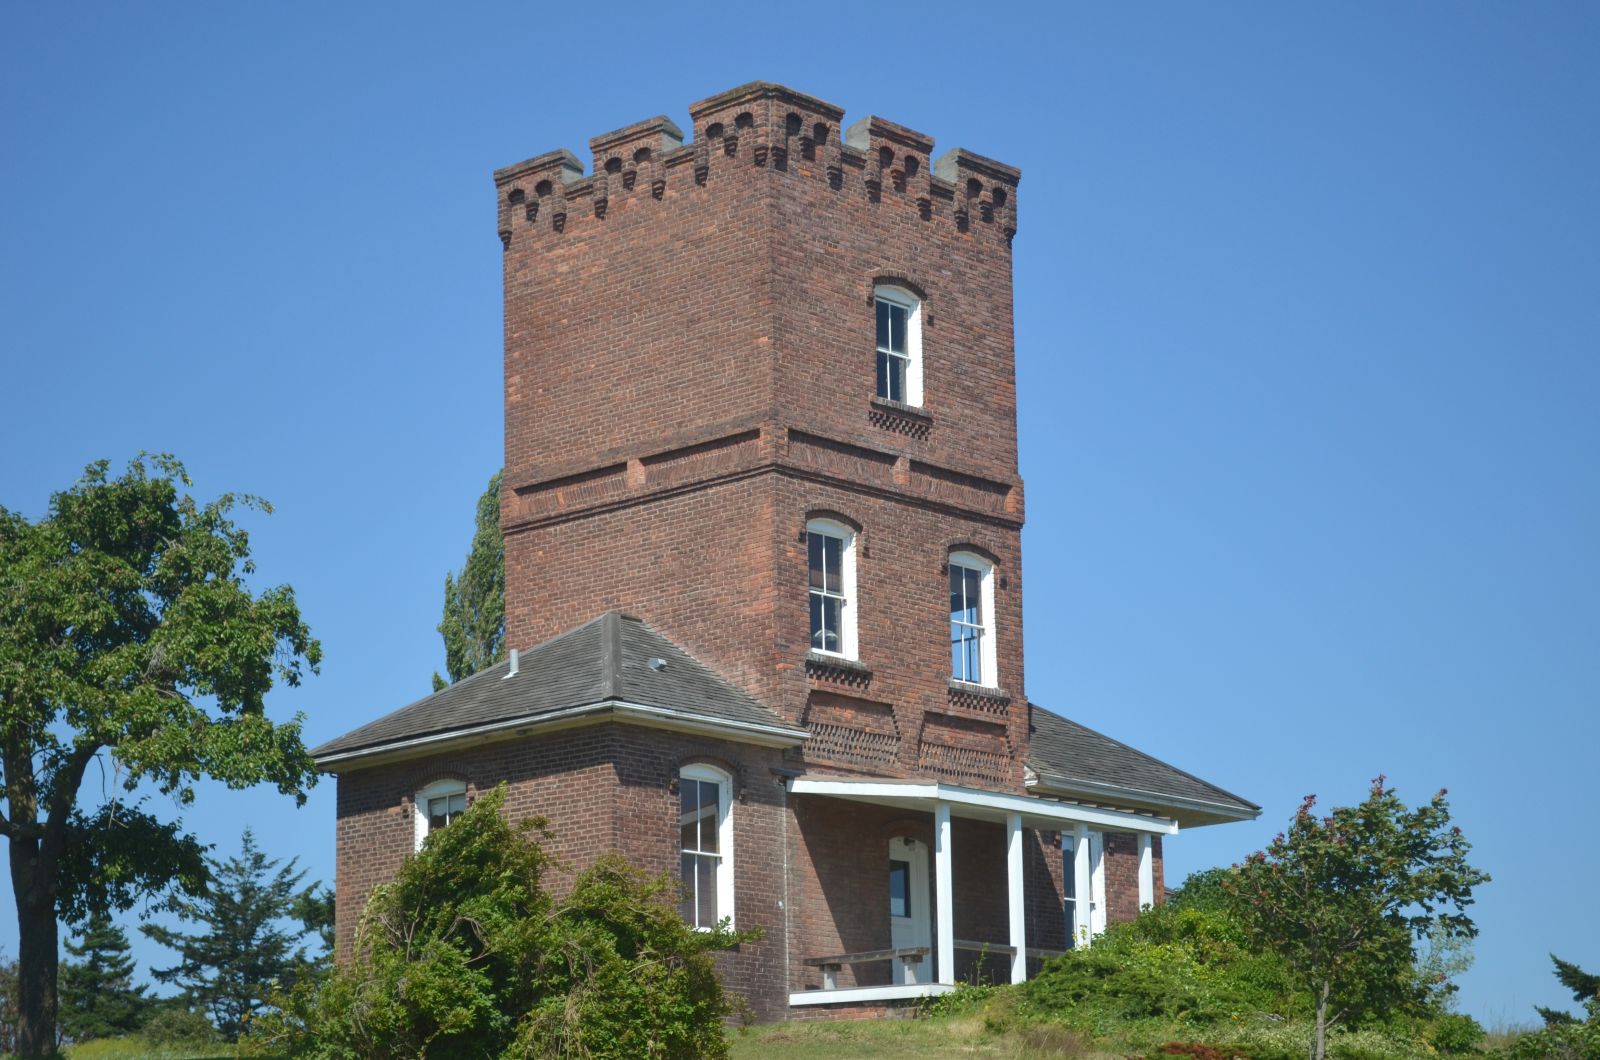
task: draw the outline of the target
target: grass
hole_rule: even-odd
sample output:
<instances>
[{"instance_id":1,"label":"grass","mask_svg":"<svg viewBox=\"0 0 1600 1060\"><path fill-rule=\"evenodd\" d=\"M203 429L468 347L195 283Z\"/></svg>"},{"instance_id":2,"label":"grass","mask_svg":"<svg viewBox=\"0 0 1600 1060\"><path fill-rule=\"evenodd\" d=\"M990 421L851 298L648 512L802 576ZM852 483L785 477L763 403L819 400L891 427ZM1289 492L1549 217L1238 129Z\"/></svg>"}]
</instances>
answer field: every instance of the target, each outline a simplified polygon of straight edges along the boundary
<instances>
[{"instance_id":1,"label":"grass","mask_svg":"<svg viewBox=\"0 0 1600 1060\"><path fill-rule=\"evenodd\" d=\"M111 1039L100 1039L65 1047L64 1054L67 1060L218 1060L232 1056L227 1047L211 1044L193 1047L154 1045L139 1036Z\"/></svg>"},{"instance_id":2,"label":"grass","mask_svg":"<svg viewBox=\"0 0 1600 1060\"><path fill-rule=\"evenodd\" d=\"M736 1032L732 1039L731 1060L901 1060L960 1060L977 1057L992 1060L1057 1060L1092 1057L1082 1038L1058 1027L1031 1027L992 1031L980 1015L910 1019L795 1022L759 1026Z\"/></svg>"}]
</instances>

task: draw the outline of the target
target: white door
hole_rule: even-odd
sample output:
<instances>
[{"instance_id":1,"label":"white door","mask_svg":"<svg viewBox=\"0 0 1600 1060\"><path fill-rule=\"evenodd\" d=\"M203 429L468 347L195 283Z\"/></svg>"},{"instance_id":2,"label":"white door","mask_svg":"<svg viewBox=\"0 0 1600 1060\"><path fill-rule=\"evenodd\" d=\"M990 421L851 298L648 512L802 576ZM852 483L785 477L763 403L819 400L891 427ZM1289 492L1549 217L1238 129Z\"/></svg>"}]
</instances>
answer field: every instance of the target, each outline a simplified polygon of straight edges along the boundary
<instances>
[{"instance_id":1,"label":"white door","mask_svg":"<svg viewBox=\"0 0 1600 1060\"><path fill-rule=\"evenodd\" d=\"M1078 928L1087 923L1091 939L1106 929L1106 908L1103 835L1097 832L1088 832L1089 894L1078 895L1076 883L1075 848L1076 838L1069 834L1063 834L1062 839L1066 932L1069 948L1081 942Z\"/></svg>"},{"instance_id":2,"label":"white door","mask_svg":"<svg viewBox=\"0 0 1600 1060\"><path fill-rule=\"evenodd\" d=\"M894 838L889 843L889 907L892 948L929 947L931 938L931 905L929 900L928 851L926 844L911 838ZM920 962L907 963L897 959L892 962L892 982L898 985L931 982L934 976L931 953Z\"/></svg>"}]
</instances>

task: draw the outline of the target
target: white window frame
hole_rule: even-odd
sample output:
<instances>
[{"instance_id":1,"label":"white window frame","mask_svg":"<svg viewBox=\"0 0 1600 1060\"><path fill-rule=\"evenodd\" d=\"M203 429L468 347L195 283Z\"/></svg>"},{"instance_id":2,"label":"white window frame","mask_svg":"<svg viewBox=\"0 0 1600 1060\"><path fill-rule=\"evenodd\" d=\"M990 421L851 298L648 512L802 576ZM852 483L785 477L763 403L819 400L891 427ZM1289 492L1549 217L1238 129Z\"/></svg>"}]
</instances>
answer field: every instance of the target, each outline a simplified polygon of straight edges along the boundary
<instances>
[{"instance_id":1,"label":"white window frame","mask_svg":"<svg viewBox=\"0 0 1600 1060\"><path fill-rule=\"evenodd\" d=\"M678 773L680 784L685 780L702 781L715 784L718 790L717 829L718 842L716 880L718 922L725 922L731 930L735 923L734 840L731 807L732 782L729 774L713 766L702 764L690 764L681 767ZM686 853L682 847L681 820L676 841L680 854ZM697 925L695 930L710 931L714 925ZM693 851L698 856L707 856L698 851ZM693 886L689 881L682 881L687 885Z\"/></svg>"},{"instance_id":2,"label":"white window frame","mask_svg":"<svg viewBox=\"0 0 1600 1060\"><path fill-rule=\"evenodd\" d=\"M429 800L450 795L462 794L464 802L468 787L464 781L449 779L442 779L431 783L417 792L413 798L414 814L414 851L420 851L429 832L429 817L427 809Z\"/></svg>"},{"instance_id":3,"label":"white window frame","mask_svg":"<svg viewBox=\"0 0 1600 1060\"><path fill-rule=\"evenodd\" d=\"M853 529L835 520L818 518L806 522L807 542L807 602L808 644L812 653L854 660L858 658L856 591L856 534ZM841 540L841 591L836 597L840 602L840 650L834 651L816 647L811 641L810 618L810 602L813 595L835 596L810 587L809 538L813 533Z\"/></svg>"},{"instance_id":4,"label":"white window frame","mask_svg":"<svg viewBox=\"0 0 1600 1060\"><path fill-rule=\"evenodd\" d=\"M951 569L960 568L976 571L980 577L980 623L975 627L979 633L979 674L977 679L956 674L952 656L952 679L965 683L993 688L998 687L994 576L994 564L975 553L964 551L950 553L948 564ZM956 622L946 614L951 625ZM948 596L948 578L945 591Z\"/></svg>"},{"instance_id":5,"label":"white window frame","mask_svg":"<svg viewBox=\"0 0 1600 1060\"><path fill-rule=\"evenodd\" d=\"M906 335L906 348L903 355L906 361L905 393L904 404L920 408L924 401L921 311L921 300L911 292L903 288L889 285L877 285L874 289L874 329L876 329L877 302L881 301L904 308L907 312ZM876 370L876 352L883 352L895 357L901 354L877 346L875 338L874 378L874 394L877 395Z\"/></svg>"}]
</instances>

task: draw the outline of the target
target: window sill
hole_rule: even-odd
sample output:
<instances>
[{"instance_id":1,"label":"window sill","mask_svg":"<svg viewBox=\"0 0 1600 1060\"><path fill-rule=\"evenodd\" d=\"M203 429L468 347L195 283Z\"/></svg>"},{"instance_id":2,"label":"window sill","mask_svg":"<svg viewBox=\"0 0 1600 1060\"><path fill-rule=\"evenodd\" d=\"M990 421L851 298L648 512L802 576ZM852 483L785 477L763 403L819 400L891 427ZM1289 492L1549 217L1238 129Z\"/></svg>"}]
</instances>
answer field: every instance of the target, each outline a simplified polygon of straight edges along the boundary
<instances>
[{"instance_id":1,"label":"window sill","mask_svg":"<svg viewBox=\"0 0 1600 1060\"><path fill-rule=\"evenodd\" d=\"M873 675L872 670L860 661L839 656L820 653L812 651L804 657L804 667L808 677L846 685L864 687L869 684Z\"/></svg>"},{"instance_id":2,"label":"window sill","mask_svg":"<svg viewBox=\"0 0 1600 1060\"><path fill-rule=\"evenodd\" d=\"M932 417L924 408L874 396L870 399L869 420L875 426L919 439L926 439L933 423Z\"/></svg>"},{"instance_id":3,"label":"window sill","mask_svg":"<svg viewBox=\"0 0 1600 1060\"><path fill-rule=\"evenodd\" d=\"M1009 707L1012 698L1001 688L950 679L948 685L948 700L950 707L969 712L992 715L1004 715Z\"/></svg>"}]
</instances>

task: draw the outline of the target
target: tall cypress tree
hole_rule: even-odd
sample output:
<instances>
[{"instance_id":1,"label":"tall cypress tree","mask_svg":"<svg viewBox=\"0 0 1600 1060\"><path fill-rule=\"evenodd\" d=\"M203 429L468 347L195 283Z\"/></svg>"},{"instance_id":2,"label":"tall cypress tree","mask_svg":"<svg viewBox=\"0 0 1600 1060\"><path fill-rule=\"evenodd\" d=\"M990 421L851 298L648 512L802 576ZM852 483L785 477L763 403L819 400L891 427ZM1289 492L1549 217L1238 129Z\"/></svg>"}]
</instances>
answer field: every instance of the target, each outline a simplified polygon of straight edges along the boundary
<instances>
[{"instance_id":1,"label":"tall cypress tree","mask_svg":"<svg viewBox=\"0 0 1600 1060\"><path fill-rule=\"evenodd\" d=\"M64 946L70 958L60 968L58 1017L63 1034L74 1042L129 1034L141 1028L151 1006L143 985L133 986L135 967L127 934L103 912L92 914L78 932L78 942L68 940Z\"/></svg>"},{"instance_id":2,"label":"tall cypress tree","mask_svg":"<svg viewBox=\"0 0 1600 1060\"><path fill-rule=\"evenodd\" d=\"M443 617L438 627L445 644L448 681L435 671L432 682L436 691L500 661L504 654L505 584L504 544L500 524L500 500L502 473L497 471L477 503L475 530L469 554L461 571L446 575Z\"/></svg>"},{"instance_id":3,"label":"tall cypress tree","mask_svg":"<svg viewBox=\"0 0 1600 1060\"><path fill-rule=\"evenodd\" d=\"M181 920L199 925L202 929L191 934L148 923L141 928L150 938L178 952L181 960L171 968L152 970L157 980L180 987L186 998L209 1013L218 1030L230 1041L236 1040L276 987L288 987L307 966L307 954L300 941L308 930L297 914L318 888L300 886L305 873L295 869L296 858L285 864L269 858L256 847L252 831L243 832L241 855L220 862L208 857L211 879L207 894L197 899L173 896L166 907Z\"/></svg>"}]
</instances>

